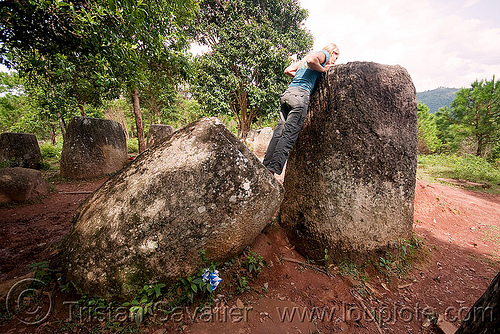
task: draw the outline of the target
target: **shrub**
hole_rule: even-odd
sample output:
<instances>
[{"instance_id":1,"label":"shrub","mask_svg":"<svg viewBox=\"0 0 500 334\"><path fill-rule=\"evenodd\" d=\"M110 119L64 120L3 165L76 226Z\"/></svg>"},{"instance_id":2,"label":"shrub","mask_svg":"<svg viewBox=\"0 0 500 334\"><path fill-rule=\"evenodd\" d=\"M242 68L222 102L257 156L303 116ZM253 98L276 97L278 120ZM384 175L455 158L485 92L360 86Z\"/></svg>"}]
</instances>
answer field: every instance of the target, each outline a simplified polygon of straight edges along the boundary
<instances>
[{"instance_id":1,"label":"shrub","mask_svg":"<svg viewBox=\"0 0 500 334\"><path fill-rule=\"evenodd\" d=\"M467 155L460 158L461 162L454 166L454 171L456 178L469 180L475 182L487 181L495 183L500 183L500 170L493 165L486 161L486 159L484 158L471 155Z\"/></svg>"},{"instance_id":2,"label":"shrub","mask_svg":"<svg viewBox=\"0 0 500 334\"><path fill-rule=\"evenodd\" d=\"M500 183L500 168L494 163L490 163L484 158L471 155L462 156L441 154L437 154L435 155L420 155L418 158L419 167L423 169L435 177L440 177L462 179L474 182L490 182L496 184Z\"/></svg>"},{"instance_id":3,"label":"shrub","mask_svg":"<svg viewBox=\"0 0 500 334\"><path fill-rule=\"evenodd\" d=\"M127 140L127 152L130 153L138 153L139 151L138 142L137 138L131 138Z\"/></svg>"},{"instance_id":4,"label":"shrub","mask_svg":"<svg viewBox=\"0 0 500 334\"><path fill-rule=\"evenodd\" d=\"M55 145L50 144L52 143L45 142L40 145L40 149L42 157L45 160L60 160L62 149L63 144L61 140L60 142Z\"/></svg>"}]
</instances>

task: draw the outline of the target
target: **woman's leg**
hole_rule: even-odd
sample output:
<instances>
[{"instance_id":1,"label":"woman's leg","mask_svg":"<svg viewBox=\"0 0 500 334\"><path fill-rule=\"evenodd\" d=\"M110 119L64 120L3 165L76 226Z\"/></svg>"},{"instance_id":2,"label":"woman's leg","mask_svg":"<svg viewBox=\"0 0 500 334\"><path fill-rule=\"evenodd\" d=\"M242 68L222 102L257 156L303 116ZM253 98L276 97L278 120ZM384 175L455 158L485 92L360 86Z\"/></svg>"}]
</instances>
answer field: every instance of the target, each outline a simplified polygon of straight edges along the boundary
<instances>
[{"instance_id":1,"label":"woman's leg","mask_svg":"<svg viewBox=\"0 0 500 334\"><path fill-rule=\"evenodd\" d=\"M272 172L277 174L281 174L289 153L296 141L305 119L309 102L309 94L305 91L301 89L289 89L288 94L284 94L282 101L282 112L280 117L279 128L276 129L268 149L264 165ZM285 121L284 124L280 124L282 119L281 115ZM283 112L284 107L290 112Z\"/></svg>"},{"instance_id":2,"label":"woman's leg","mask_svg":"<svg viewBox=\"0 0 500 334\"><path fill-rule=\"evenodd\" d=\"M284 116L283 107L284 107L282 104L282 109L280 113L280 118L274 130L273 135L268 146L263 162L263 165L269 169L269 166L271 162L277 145L281 138L282 134L285 124L286 121ZM271 170L273 173L275 172Z\"/></svg>"}]
</instances>

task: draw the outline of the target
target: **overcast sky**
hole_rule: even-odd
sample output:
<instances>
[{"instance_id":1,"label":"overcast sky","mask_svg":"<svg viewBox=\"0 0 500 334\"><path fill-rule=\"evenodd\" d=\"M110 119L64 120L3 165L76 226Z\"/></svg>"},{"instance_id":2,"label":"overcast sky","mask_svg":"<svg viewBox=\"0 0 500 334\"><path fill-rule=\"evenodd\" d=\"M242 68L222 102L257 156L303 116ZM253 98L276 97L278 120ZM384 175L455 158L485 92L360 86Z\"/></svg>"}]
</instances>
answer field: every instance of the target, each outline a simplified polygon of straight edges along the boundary
<instances>
[{"instance_id":1,"label":"overcast sky","mask_svg":"<svg viewBox=\"0 0 500 334\"><path fill-rule=\"evenodd\" d=\"M299 0L302 8L308 9L310 15L305 24L315 38L314 49L320 49L331 41L339 45L340 55L337 64L355 61L372 61L384 64L398 64L406 68L411 76L418 92L441 87L468 88L475 79L491 79L493 75L500 76L500 1L495 0L324 0Z\"/></svg>"},{"instance_id":2,"label":"overcast sky","mask_svg":"<svg viewBox=\"0 0 500 334\"><path fill-rule=\"evenodd\" d=\"M476 79L491 79L493 75L500 76L500 0L299 0L302 8L308 9L310 15L305 24L315 38L314 49L320 49L330 42L336 43L340 49L338 64L354 61L372 61L384 64L398 64L406 68L411 76L418 92L441 87L452 87L457 88L468 87Z\"/></svg>"}]
</instances>

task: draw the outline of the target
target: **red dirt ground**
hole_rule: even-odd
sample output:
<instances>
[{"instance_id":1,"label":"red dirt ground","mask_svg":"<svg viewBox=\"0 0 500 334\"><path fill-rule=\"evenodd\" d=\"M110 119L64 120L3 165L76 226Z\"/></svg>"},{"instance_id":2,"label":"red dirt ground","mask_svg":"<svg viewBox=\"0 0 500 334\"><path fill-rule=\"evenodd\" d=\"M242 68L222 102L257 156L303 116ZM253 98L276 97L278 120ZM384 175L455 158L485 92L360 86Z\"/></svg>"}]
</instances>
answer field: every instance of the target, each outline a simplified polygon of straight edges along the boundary
<instances>
[{"instance_id":1,"label":"red dirt ground","mask_svg":"<svg viewBox=\"0 0 500 334\"><path fill-rule=\"evenodd\" d=\"M329 275L323 273L324 267L314 267L303 263L307 261L293 249L279 225L269 225L251 247L266 260L267 266L251 285L253 289L232 299L219 295L214 306L208 310L190 308L179 313L176 320L163 321L158 318L147 327L141 327L140 332L159 334L175 332L196 333L437 333L437 328L425 321L424 313L440 314L457 328L468 310L483 293L500 269L500 195L493 195L436 184L429 184L417 179L414 232L422 239L428 254L403 280L392 276L390 280L370 265L366 270L369 280L365 283L349 276L341 276L333 267ZM39 203L0 207L0 299L4 299L11 286L24 277L29 271L29 264L50 260L57 255L57 243L69 232L72 215L88 194L72 194L72 192L93 191L104 182L105 178L82 182L63 182L54 184L55 191ZM0 322L0 333L69 333L73 331L67 323L69 317L67 301L76 301L79 297L58 291L54 297L54 304L50 317L41 325L25 325L16 317ZM87 332L99 322L77 327L78 332ZM224 291L225 280L216 291ZM316 320L309 316L315 311ZM112 328L102 331L113 333ZM371 320L375 315L379 322Z\"/></svg>"}]
</instances>

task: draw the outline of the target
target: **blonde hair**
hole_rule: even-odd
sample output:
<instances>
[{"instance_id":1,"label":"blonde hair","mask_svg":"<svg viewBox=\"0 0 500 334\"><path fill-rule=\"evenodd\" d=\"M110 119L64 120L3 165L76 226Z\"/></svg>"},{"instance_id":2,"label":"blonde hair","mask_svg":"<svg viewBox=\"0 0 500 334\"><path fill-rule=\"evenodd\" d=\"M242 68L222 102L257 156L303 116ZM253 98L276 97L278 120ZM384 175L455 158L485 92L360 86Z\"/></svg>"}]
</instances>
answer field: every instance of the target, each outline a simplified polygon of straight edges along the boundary
<instances>
[{"instance_id":1,"label":"blonde hair","mask_svg":"<svg viewBox=\"0 0 500 334\"><path fill-rule=\"evenodd\" d=\"M323 48L323 50L329 52L331 58L332 56L333 52L334 53L337 55L337 59L339 55L339 49L337 45L333 43L331 43L329 44Z\"/></svg>"}]
</instances>

